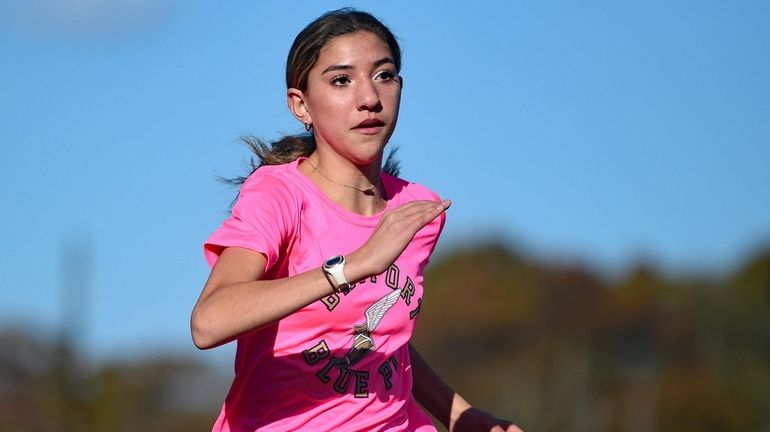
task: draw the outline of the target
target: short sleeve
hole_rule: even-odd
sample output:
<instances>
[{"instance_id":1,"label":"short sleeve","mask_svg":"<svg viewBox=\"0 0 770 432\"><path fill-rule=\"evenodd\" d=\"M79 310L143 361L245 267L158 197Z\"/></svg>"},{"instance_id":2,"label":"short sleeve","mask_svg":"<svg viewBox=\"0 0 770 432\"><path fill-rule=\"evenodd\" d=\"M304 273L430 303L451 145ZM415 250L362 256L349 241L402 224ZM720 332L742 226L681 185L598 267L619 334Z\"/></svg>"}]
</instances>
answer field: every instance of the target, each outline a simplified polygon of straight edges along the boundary
<instances>
[{"instance_id":1,"label":"short sleeve","mask_svg":"<svg viewBox=\"0 0 770 432\"><path fill-rule=\"evenodd\" d=\"M437 218L432 221L425 227L423 229L429 230L431 239L430 253L428 257L428 262L437 245L440 236L443 231L446 222L447 212L443 211ZM425 191L429 194L429 199L440 203L442 200L438 194L429 189L425 188Z\"/></svg>"},{"instance_id":2,"label":"short sleeve","mask_svg":"<svg viewBox=\"0 0 770 432\"><path fill-rule=\"evenodd\" d=\"M261 253L267 258L266 271L270 269L279 259L296 226L299 212L299 201L289 186L280 178L270 175L264 175L258 170L243 183L237 200L232 209L231 215L208 239L204 245L204 256L212 268L221 253L227 247L242 247Z\"/></svg>"}]
</instances>

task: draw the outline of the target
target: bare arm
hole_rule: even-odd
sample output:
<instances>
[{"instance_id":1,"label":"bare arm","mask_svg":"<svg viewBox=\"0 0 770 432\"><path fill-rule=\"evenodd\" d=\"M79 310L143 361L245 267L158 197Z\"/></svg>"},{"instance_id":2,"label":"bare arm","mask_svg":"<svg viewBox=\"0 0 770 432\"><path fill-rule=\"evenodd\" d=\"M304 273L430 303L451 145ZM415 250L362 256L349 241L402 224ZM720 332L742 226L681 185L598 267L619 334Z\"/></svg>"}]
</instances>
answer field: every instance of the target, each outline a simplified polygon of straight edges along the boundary
<instances>
[{"instance_id":1,"label":"bare arm","mask_svg":"<svg viewBox=\"0 0 770 432\"><path fill-rule=\"evenodd\" d=\"M318 263L318 268L286 278L274 280L262 280L265 270L266 258L260 253L243 248L229 247L221 253L211 273L193 310L191 318L191 330L194 343L198 348L208 349L230 341L246 333L266 326L333 292L332 288ZM385 214L370 238L363 246L346 257L345 275L352 283L382 272L400 255L417 232L449 207L450 202L415 201L406 204Z\"/></svg>"},{"instance_id":2,"label":"bare arm","mask_svg":"<svg viewBox=\"0 0 770 432\"><path fill-rule=\"evenodd\" d=\"M415 348L410 343L409 348L414 380L413 385L413 394L419 403L443 424L450 432L473 431L496 432L523 432L509 421L498 419L490 414L473 407L447 384L428 364Z\"/></svg>"},{"instance_id":3,"label":"bare arm","mask_svg":"<svg viewBox=\"0 0 770 432\"><path fill-rule=\"evenodd\" d=\"M191 321L191 329L194 343L198 348L205 349L217 346L227 342L246 332L257 329L277 320L325 295L330 295L334 291L320 268L280 280L260 280L264 273L266 258L260 253L247 249L235 247L228 247L222 252L213 269L193 310Z\"/></svg>"}]
</instances>

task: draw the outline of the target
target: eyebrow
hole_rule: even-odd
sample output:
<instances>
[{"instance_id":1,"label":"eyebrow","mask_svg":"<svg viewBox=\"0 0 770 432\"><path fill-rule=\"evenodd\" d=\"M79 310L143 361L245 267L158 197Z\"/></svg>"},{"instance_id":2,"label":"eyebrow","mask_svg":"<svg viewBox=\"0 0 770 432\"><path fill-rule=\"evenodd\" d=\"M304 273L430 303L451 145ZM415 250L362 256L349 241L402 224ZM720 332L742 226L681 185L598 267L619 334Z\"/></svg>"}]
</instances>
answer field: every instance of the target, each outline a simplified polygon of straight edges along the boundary
<instances>
[{"instance_id":1,"label":"eyebrow","mask_svg":"<svg viewBox=\"0 0 770 432\"><path fill-rule=\"evenodd\" d=\"M350 65L340 64L332 65L323 70L322 74L326 74L328 72L340 70L349 70L354 68ZM388 63L395 64L394 60L388 57L385 57L374 62L373 65L375 68Z\"/></svg>"}]
</instances>

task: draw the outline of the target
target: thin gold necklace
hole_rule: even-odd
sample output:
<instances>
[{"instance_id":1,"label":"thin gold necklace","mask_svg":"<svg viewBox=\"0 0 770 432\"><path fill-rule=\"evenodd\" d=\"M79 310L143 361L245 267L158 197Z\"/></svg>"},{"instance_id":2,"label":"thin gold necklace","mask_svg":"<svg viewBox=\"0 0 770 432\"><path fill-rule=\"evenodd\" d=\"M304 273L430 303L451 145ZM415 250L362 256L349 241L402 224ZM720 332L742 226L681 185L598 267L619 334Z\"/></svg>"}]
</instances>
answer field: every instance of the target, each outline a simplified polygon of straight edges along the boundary
<instances>
[{"instance_id":1,"label":"thin gold necklace","mask_svg":"<svg viewBox=\"0 0 770 432\"><path fill-rule=\"evenodd\" d=\"M311 167L325 178L335 184L355 190L365 194L366 195L375 195L375 190L379 185L380 181L378 178L378 182L376 186L374 185L364 189L355 186L349 185L336 181L327 175L315 166L308 158L304 160L311 165Z\"/></svg>"}]
</instances>

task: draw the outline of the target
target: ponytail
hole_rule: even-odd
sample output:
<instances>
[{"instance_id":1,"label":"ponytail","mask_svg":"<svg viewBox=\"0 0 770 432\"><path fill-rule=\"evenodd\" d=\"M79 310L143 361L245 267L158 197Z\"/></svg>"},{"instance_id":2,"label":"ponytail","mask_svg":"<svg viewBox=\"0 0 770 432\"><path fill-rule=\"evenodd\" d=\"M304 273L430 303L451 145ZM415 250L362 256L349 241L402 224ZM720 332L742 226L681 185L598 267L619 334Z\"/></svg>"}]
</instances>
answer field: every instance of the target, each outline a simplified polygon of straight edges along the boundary
<instances>
[{"instance_id":1,"label":"ponytail","mask_svg":"<svg viewBox=\"0 0 770 432\"><path fill-rule=\"evenodd\" d=\"M253 135L244 135L240 139L253 153L247 165L249 171L247 175L231 178L219 177L220 181L239 188L249 176L262 166L267 165L279 165L292 162L301 157L309 157L316 149L315 138L311 132L298 135L287 135L276 141L269 143ZM383 167L383 171L393 176L398 176L400 172L400 164L395 155L398 149L395 145L388 154Z\"/></svg>"}]
</instances>

